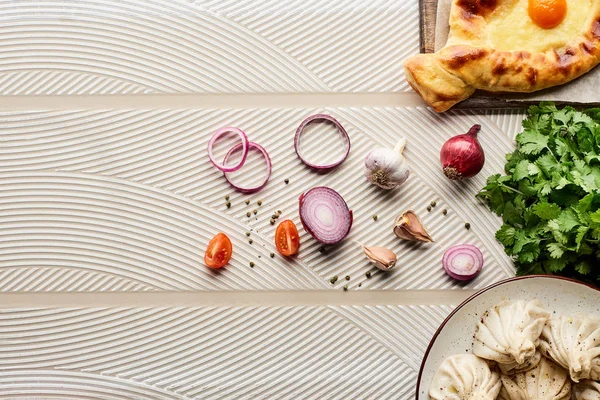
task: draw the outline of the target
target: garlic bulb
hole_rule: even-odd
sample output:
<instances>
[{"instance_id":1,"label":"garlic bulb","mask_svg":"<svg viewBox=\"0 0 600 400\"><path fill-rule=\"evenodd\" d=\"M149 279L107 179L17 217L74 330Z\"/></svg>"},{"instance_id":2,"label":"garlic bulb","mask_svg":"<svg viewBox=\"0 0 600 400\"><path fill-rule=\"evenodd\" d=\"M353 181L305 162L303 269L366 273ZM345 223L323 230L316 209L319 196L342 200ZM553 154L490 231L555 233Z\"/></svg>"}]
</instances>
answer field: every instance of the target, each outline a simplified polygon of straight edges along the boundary
<instances>
[{"instance_id":1,"label":"garlic bulb","mask_svg":"<svg viewBox=\"0 0 600 400\"><path fill-rule=\"evenodd\" d=\"M368 180L374 184L384 189L392 189L404 183L408 178L410 172L408 164L402 154L406 144L406 138L401 138L394 149L384 148L380 147L373 150L368 154L365 160L365 165L366 169L365 174Z\"/></svg>"}]
</instances>

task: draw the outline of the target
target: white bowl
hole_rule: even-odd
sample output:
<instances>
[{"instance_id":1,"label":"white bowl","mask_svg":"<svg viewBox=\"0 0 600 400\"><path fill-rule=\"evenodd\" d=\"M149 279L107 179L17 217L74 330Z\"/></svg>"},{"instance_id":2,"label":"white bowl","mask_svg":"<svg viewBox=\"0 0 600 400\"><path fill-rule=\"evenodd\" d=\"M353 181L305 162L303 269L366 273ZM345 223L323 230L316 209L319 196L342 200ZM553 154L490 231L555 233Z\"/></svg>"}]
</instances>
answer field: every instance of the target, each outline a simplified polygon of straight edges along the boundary
<instances>
[{"instance_id":1,"label":"white bowl","mask_svg":"<svg viewBox=\"0 0 600 400\"><path fill-rule=\"evenodd\" d=\"M600 315L600 290L582 282L561 277L545 275L534 275L508 279L497 283L481 290L466 300L453 311L440 326L430 342L421 365L417 383L416 400L429 400L428 391L431 380L438 367L446 357L455 354L471 353L473 337L477 323L486 310L502 300L528 300L539 299L546 308L552 313L572 314L580 312Z\"/></svg>"}]
</instances>

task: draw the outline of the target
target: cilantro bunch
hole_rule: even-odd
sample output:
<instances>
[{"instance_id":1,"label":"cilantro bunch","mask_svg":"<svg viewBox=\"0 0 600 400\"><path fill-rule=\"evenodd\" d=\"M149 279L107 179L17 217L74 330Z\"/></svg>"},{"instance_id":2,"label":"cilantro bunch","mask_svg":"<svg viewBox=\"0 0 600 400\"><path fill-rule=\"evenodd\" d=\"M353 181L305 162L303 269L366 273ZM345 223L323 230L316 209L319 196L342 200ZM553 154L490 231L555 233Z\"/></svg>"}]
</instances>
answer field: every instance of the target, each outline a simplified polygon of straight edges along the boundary
<instances>
[{"instance_id":1,"label":"cilantro bunch","mask_svg":"<svg viewBox=\"0 0 600 400\"><path fill-rule=\"evenodd\" d=\"M514 259L518 275L542 273L563 275L600 284L600 109L591 109L581 112L569 107L558 109L552 102L531 107L523 124L523 132L516 137L517 149L506 157L505 175L496 174L488 178L487 184L477 196L486 200L491 210L502 217L504 223L495 236L504 245L506 253Z\"/></svg>"}]
</instances>

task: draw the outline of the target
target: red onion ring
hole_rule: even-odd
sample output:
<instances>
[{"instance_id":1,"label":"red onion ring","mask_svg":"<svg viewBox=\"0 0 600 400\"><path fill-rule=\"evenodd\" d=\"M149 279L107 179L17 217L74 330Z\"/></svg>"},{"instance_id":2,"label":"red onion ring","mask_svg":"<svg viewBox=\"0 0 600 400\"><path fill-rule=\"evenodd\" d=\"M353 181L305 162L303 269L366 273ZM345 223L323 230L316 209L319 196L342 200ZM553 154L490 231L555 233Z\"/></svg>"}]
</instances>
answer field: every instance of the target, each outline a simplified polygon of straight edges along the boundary
<instances>
[{"instance_id":1,"label":"red onion ring","mask_svg":"<svg viewBox=\"0 0 600 400\"><path fill-rule=\"evenodd\" d=\"M302 162L311 168L318 170L327 170L332 169L340 165L349 155L351 145L349 135L338 120L331 116L326 114L315 114L306 118L297 129L294 139L294 144L295 152ZM344 139L346 146L346 150L342 158L330 164L322 165L313 164L304 159L299 150L300 141L300 137L310 123L315 122L316 121L328 121L334 124Z\"/></svg>"},{"instance_id":2,"label":"red onion ring","mask_svg":"<svg viewBox=\"0 0 600 400\"><path fill-rule=\"evenodd\" d=\"M255 149L261 152L265 160L267 169L266 173L265 178L260 184L254 187L242 187L237 185L233 183L229 177L227 172L224 172L224 177L233 188L243 193L252 193L256 192L260 190L266 185L270 178L272 170L271 160L266 150L260 145L256 143L252 142L248 142L246 152L246 156L250 149ZM225 164L230 156L241 147L243 147L243 143L240 143L231 148L226 155L223 162Z\"/></svg>"},{"instance_id":3,"label":"red onion ring","mask_svg":"<svg viewBox=\"0 0 600 400\"><path fill-rule=\"evenodd\" d=\"M224 127L219 129L213 134L208 143L208 156L213 165L222 172L234 172L240 169L244 164L246 160L249 148L249 144L247 136L242 130L234 127ZM241 137L241 143L235 146L242 146L242 157L238 164L233 166L227 166L225 165L229 156L226 156L222 165L217 163L217 162L214 158L212 150L216 141L225 134L230 132L235 133Z\"/></svg>"},{"instance_id":4,"label":"red onion ring","mask_svg":"<svg viewBox=\"0 0 600 400\"><path fill-rule=\"evenodd\" d=\"M467 244L461 244L449 248L444 254L442 262L444 269L449 276L457 280L466 281L474 279L481 272L484 262L483 255L477 247Z\"/></svg>"},{"instance_id":5,"label":"red onion ring","mask_svg":"<svg viewBox=\"0 0 600 400\"><path fill-rule=\"evenodd\" d=\"M348 234L352 226L353 220L353 215L347 204L340 194L331 188L321 186L313 188L300 196L299 201L299 209L300 219L304 229L318 241L324 244L336 244L343 240Z\"/></svg>"}]
</instances>

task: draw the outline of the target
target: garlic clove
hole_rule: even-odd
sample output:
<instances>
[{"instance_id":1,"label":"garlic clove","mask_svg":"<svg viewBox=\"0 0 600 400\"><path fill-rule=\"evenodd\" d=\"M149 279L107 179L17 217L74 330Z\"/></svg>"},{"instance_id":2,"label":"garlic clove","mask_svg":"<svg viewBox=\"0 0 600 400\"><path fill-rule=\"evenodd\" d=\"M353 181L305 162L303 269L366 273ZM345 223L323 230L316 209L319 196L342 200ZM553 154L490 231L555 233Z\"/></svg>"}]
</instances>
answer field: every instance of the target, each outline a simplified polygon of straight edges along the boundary
<instances>
[{"instance_id":1,"label":"garlic clove","mask_svg":"<svg viewBox=\"0 0 600 400\"><path fill-rule=\"evenodd\" d=\"M392 251L388 249L383 247L373 246L369 247L362 245L363 250L365 254L375 265L379 269L385 271L389 270L395 266L397 259L396 254Z\"/></svg>"},{"instance_id":2,"label":"garlic clove","mask_svg":"<svg viewBox=\"0 0 600 400\"><path fill-rule=\"evenodd\" d=\"M394 228L394 232L396 236L402 239L412 241L433 242L433 240L424 227L417 215L412 210L408 210L399 216L396 220Z\"/></svg>"}]
</instances>

